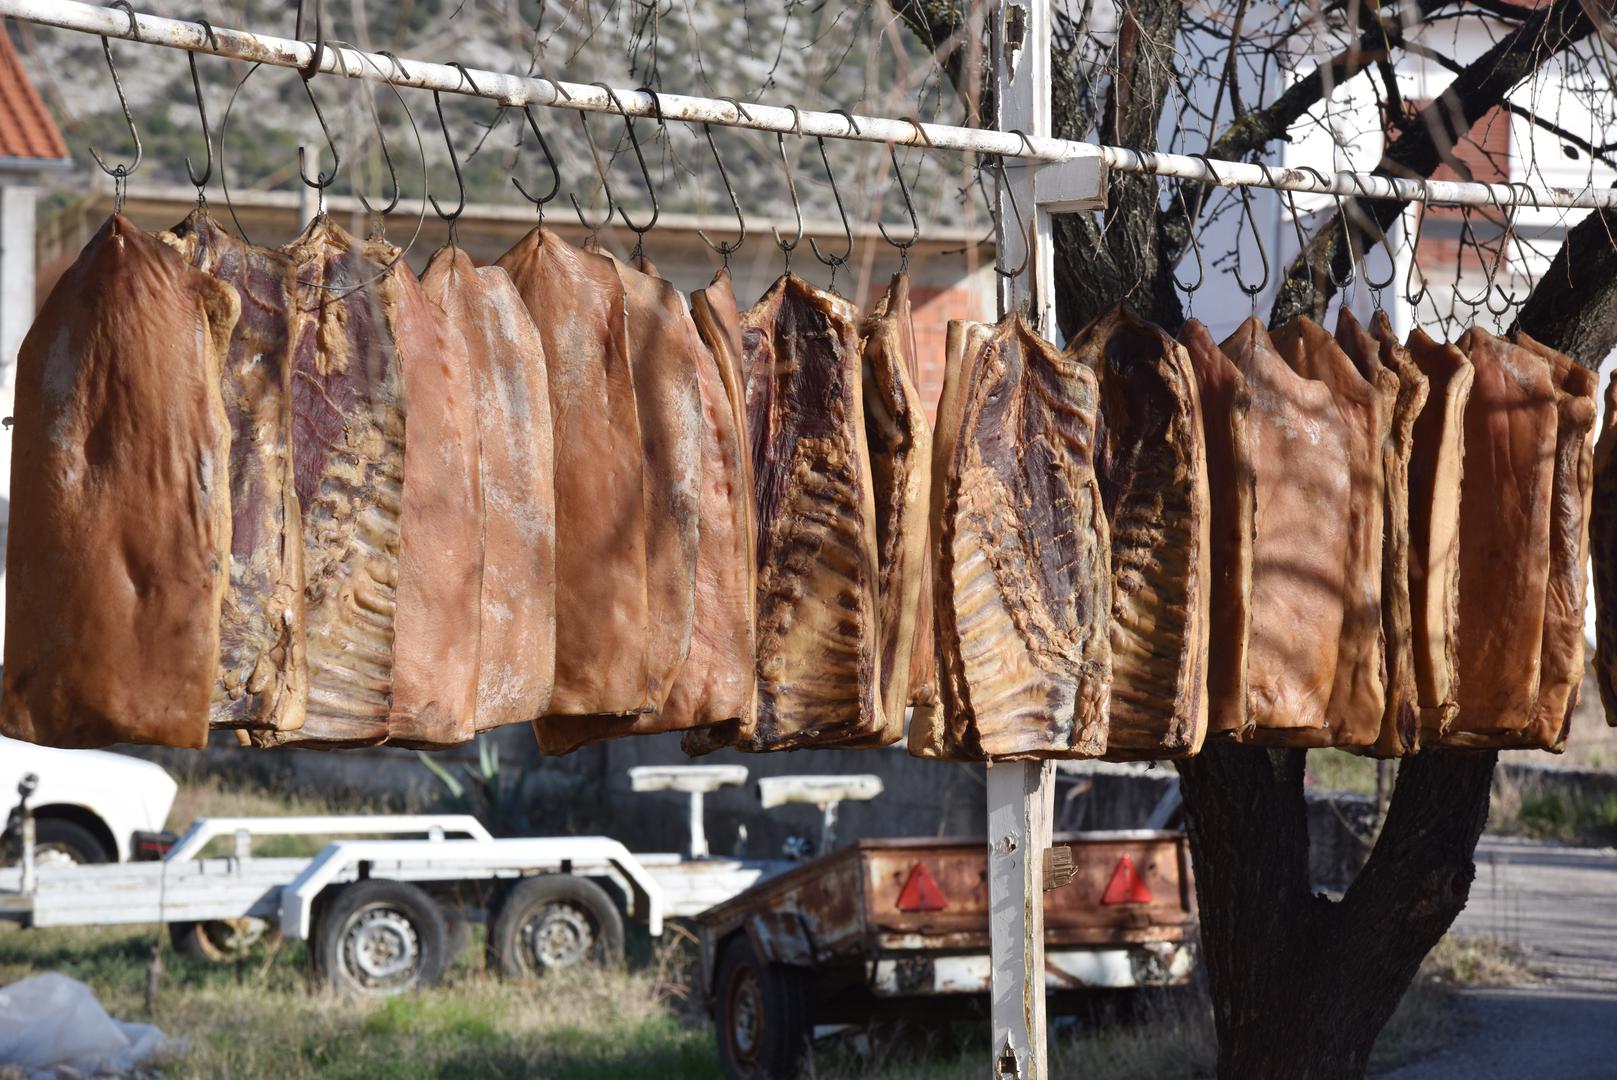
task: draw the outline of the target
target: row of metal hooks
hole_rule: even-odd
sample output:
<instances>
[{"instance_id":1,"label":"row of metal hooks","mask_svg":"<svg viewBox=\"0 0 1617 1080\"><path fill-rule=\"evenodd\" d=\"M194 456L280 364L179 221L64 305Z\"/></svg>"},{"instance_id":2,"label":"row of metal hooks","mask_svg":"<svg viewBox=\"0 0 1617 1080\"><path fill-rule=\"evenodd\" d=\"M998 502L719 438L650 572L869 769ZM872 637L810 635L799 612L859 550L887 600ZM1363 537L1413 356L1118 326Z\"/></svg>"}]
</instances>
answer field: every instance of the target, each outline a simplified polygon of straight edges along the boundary
<instances>
[{"instance_id":1,"label":"row of metal hooks","mask_svg":"<svg viewBox=\"0 0 1617 1080\"><path fill-rule=\"evenodd\" d=\"M643 255L645 236L654 228L662 215L657 193L634 122L611 87L597 81L618 110L650 204L649 218L636 221L617 197L584 113L577 114L606 202L604 215L590 219L575 192L568 195L580 224L594 237L616 217L636 236L630 258ZM298 172L301 183L320 193L319 211L324 212L324 193L338 178L342 160L335 138L309 84L328 45L323 32L322 4L315 0L313 58L298 74L331 158L331 167L309 175L306 148L298 147ZM114 208L121 211L129 177L141 164L144 150L107 37L102 38L103 52L135 151L133 161L109 164L93 146L89 149L98 166L114 180ZM841 251L824 249L813 236L807 239L815 258L831 270L833 286L838 270L850 260L854 247L852 229L823 136L814 137L844 233ZM702 123L703 133L737 223L738 235L731 240L715 240L702 229L697 234L726 264L748 238L748 222L709 124ZM425 198L448 227L451 243L457 243L457 224L466 206L465 184L459 155L444 115L440 91L433 90L434 106L457 187L456 204L449 210L430 191ZM510 179L519 194L534 205L542 222L546 204L557 198L563 181L560 166L530 106L501 106L520 109L551 174L547 190L531 192L516 175ZM207 156L200 174L187 156L185 169L202 205L213 170L213 139L194 52L188 52L187 59ZM381 205L373 204L356 182L353 194L378 222L398 206L401 189L374 100L368 92L365 97L392 192ZM895 236L883 221L876 223L884 240L900 252L901 265L908 266L910 250L920 237L918 217L893 144L888 149L909 229L907 236ZM775 134L795 222L795 234L788 240L776 225L770 228L787 265L804 237L803 214L783 133ZM232 90L220 136L222 142L237 95L262 64L254 64ZM420 131L399 88L389 83L420 146ZM139 41L138 26L130 0L114 0L110 4L129 15L131 36ZM452 63L472 92L481 92L464 64ZM655 118L660 127L667 128L655 90L641 88L656 103ZM302 40L305 11L301 0L296 11L296 35ZM241 230L226 178L222 184L230 213ZM217 44L212 27L205 19L195 20L212 43ZM397 55L383 52L403 76L409 77ZM845 110L835 110L857 131L857 122ZM1013 276L1026 268L1026 257L1020 267L1000 272ZM741 114L748 114L744 104L726 98ZM423 155L423 186L426 182L426 163Z\"/></svg>"}]
</instances>

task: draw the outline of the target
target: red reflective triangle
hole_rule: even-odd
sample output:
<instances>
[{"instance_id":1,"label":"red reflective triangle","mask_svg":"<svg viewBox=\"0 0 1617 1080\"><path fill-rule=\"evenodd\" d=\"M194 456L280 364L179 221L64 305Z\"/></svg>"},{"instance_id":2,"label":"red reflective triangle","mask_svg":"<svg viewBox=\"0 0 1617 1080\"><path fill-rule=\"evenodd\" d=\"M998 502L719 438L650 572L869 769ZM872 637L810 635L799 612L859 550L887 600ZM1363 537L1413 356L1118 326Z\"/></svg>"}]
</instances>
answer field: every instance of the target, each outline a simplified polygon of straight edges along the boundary
<instances>
[{"instance_id":1,"label":"red reflective triangle","mask_svg":"<svg viewBox=\"0 0 1617 1080\"><path fill-rule=\"evenodd\" d=\"M1102 905L1149 903L1153 901L1153 896L1137 872L1130 858L1124 855L1119 860L1100 901Z\"/></svg>"},{"instance_id":2,"label":"red reflective triangle","mask_svg":"<svg viewBox=\"0 0 1617 1080\"><path fill-rule=\"evenodd\" d=\"M913 866L896 902L896 908L906 912L924 912L944 910L947 906L946 898L933 877L921 862L917 861Z\"/></svg>"}]
</instances>

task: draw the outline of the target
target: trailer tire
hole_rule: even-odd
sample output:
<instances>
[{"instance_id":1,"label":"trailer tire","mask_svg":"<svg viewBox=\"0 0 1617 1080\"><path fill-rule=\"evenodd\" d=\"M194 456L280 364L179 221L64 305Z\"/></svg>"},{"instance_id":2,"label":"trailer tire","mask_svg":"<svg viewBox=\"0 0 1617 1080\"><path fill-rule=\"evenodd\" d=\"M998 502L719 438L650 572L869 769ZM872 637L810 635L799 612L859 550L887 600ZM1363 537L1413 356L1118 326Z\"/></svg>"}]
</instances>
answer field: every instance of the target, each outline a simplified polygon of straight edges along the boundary
<instances>
[{"instance_id":1,"label":"trailer tire","mask_svg":"<svg viewBox=\"0 0 1617 1080\"><path fill-rule=\"evenodd\" d=\"M340 888L321 912L311 954L317 971L334 990L350 996L389 995L438 984L448 963L448 937L443 912L431 896L414 884L383 879L365 879Z\"/></svg>"},{"instance_id":2,"label":"trailer tire","mask_svg":"<svg viewBox=\"0 0 1617 1080\"><path fill-rule=\"evenodd\" d=\"M169 923L170 941L177 953L190 958L211 963L219 963L242 957L269 932L269 924L260 919L248 917L240 919Z\"/></svg>"},{"instance_id":3,"label":"trailer tire","mask_svg":"<svg viewBox=\"0 0 1617 1080\"><path fill-rule=\"evenodd\" d=\"M720 1060L726 1080L764 1080L797 1075L807 1052L813 1025L808 972L800 967L769 962L761 958L746 934L736 934L722 948L714 982L716 1032Z\"/></svg>"},{"instance_id":4,"label":"trailer tire","mask_svg":"<svg viewBox=\"0 0 1617 1080\"><path fill-rule=\"evenodd\" d=\"M592 881L566 874L545 874L524 879L507 892L489 926L487 938L489 968L508 978L529 979L584 963L605 967L620 967L624 958L624 926L621 914L606 891Z\"/></svg>"}]
</instances>

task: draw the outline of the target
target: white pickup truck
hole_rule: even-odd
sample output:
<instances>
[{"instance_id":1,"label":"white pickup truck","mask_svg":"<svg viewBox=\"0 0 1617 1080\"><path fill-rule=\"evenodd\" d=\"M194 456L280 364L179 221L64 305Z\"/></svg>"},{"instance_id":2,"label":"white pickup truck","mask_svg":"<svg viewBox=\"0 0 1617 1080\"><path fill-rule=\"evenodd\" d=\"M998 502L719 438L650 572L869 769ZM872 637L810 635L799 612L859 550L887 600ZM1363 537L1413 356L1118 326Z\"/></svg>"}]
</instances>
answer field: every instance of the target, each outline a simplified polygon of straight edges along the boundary
<instances>
[{"instance_id":1,"label":"white pickup truck","mask_svg":"<svg viewBox=\"0 0 1617 1080\"><path fill-rule=\"evenodd\" d=\"M36 860L41 864L90 864L128 861L135 857L135 834L163 830L177 791L176 782L158 765L119 754L93 750L67 750L42 747L0 736L0 822L4 817L23 778L32 773L40 783L29 800L36 822Z\"/></svg>"}]
</instances>

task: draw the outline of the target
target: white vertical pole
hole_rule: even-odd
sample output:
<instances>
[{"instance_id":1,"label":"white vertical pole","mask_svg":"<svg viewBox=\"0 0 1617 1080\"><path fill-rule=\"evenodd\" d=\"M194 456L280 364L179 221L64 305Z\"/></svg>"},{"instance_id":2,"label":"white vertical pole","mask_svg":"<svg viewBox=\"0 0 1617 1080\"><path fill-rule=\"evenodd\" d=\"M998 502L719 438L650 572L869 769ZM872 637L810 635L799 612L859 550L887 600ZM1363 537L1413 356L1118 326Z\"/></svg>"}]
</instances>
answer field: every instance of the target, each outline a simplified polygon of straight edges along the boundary
<instances>
[{"instance_id":1,"label":"white vertical pole","mask_svg":"<svg viewBox=\"0 0 1617 1080\"><path fill-rule=\"evenodd\" d=\"M1045 1008L1043 892L1043 855L1050 846L1053 797L1051 765L1038 763L1007 763L988 767L987 797L991 964L992 1077L1043 1080L1048 1077ZM1048 0L999 0L990 23L999 128L1038 137L1050 134L1050 24ZM1008 160L997 196L1002 223L999 254L1002 265L1014 269L1029 255L1026 273L1000 281L1000 310L1028 310L1033 328L1048 335L1054 324L1053 266L1050 215L1038 208L1034 182L1037 163Z\"/></svg>"}]
</instances>

